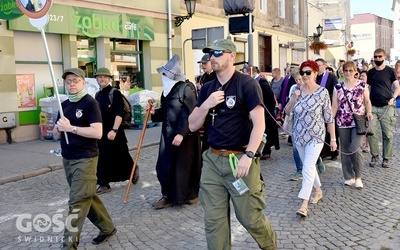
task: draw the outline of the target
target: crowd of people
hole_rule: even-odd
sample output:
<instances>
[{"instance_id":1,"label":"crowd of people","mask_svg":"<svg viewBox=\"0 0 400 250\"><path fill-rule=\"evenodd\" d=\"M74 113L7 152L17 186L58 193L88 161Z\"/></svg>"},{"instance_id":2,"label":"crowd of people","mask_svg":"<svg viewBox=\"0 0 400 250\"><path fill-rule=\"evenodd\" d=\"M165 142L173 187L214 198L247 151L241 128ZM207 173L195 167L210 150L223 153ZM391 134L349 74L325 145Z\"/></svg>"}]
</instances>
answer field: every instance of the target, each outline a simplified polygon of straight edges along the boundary
<instances>
[{"instance_id":1,"label":"crowd of people","mask_svg":"<svg viewBox=\"0 0 400 250\"><path fill-rule=\"evenodd\" d=\"M287 133L289 144L293 146L293 156L297 170L290 180L302 180L302 186L298 193L301 203L296 213L302 217L308 217L309 204L317 204L324 197L320 176L326 170L322 159L341 160L344 185L363 189L362 175L364 164L363 151L372 154L369 166L374 167L380 162L379 133L382 133L382 168L389 168L393 153L393 137L395 120L400 108L400 61L392 68L385 65L386 53L381 48L374 51L373 67L367 69L363 64L361 69L352 61L340 60L336 71L322 58L302 62L299 66L289 64L283 77L279 68L273 69L271 82L267 80L257 67L253 67L250 74L235 70L236 45L228 39L219 39L203 49L204 55L200 61L204 74L194 83L190 82L182 72L180 57L176 54L164 65L156 69L161 77L163 88L160 106L156 109L152 108L152 121L162 121L158 159L155 167L161 190L161 198L151 205L157 210L180 204L196 204L199 200L205 212L204 219L208 249L222 249L231 245L230 228L230 200L233 205L237 219L255 240L261 249L276 249L276 234L262 210L266 208L265 187L260 168L260 161L271 158L271 149L280 150L278 129L283 121L277 121L278 115L291 122ZM93 244L99 244L116 233L115 225L98 195L111 191L110 182L128 180L134 162L129 152L122 122L123 110L123 93L112 88L112 76L109 69L101 68L94 74L101 89L93 99L85 90L85 74L80 68L65 69L63 76L69 99L62 103L64 114L58 117L53 133L61 142L64 169L70 189L69 214L76 214L77 219L69 222L74 230L65 229L64 249L77 249L84 221L87 216L101 231L93 240ZM358 132L355 116L365 116L369 123L368 131L363 135ZM139 182L139 168L135 169L133 184ZM263 136L267 138L265 145L262 141Z\"/></svg>"}]
</instances>

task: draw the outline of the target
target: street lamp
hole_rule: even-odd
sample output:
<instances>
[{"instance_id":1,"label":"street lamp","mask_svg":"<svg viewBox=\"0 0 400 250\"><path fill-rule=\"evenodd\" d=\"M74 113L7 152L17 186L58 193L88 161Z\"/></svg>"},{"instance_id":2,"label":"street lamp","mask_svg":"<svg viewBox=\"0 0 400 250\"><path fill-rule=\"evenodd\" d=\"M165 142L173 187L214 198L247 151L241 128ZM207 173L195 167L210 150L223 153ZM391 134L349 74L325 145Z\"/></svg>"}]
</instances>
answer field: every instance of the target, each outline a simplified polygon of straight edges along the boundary
<instances>
[{"instance_id":1,"label":"street lamp","mask_svg":"<svg viewBox=\"0 0 400 250\"><path fill-rule=\"evenodd\" d=\"M316 35L314 32L313 36L308 36L308 41L312 42L314 41L321 36L323 31L323 28L320 24L316 27L317 33Z\"/></svg>"},{"instance_id":2,"label":"street lamp","mask_svg":"<svg viewBox=\"0 0 400 250\"><path fill-rule=\"evenodd\" d=\"M178 27L186 20L190 19L194 13L195 12L196 0L185 0L186 9L188 14L189 15L183 16L179 16L175 17L175 26Z\"/></svg>"}]
</instances>

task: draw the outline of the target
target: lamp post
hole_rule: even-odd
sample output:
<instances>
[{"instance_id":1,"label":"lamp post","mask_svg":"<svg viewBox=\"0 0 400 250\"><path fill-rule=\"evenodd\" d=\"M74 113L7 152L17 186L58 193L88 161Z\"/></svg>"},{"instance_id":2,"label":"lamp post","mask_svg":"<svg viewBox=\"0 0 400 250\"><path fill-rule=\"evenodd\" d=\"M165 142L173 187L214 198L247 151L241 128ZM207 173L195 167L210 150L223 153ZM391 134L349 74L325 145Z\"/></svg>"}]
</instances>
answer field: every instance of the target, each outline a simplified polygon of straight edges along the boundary
<instances>
[{"instance_id":1,"label":"lamp post","mask_svg":"<svg viewBox=\"0 0 400 250\"><path fill-rule=\"evenodd\" d=\"M313 36L308 36L308 38L309 42L313 42L314 41L322 35L322 32L323 28L320 24L316 27L317 33L315 34L314 32Z\"/></svg>"},{"instance_id":2,"label":"lamp post","mask_svg":"<svg viewBox=\"0 0 400 250\"><path fill-rule=\"evenodd\" d=\"M323 27L319 24L316 28L317 33L315 34L314 32L313 36L307 36L306 43L306 53L307 61L309 58L309 44L313 42L318 39L319 41L319 37L322 35L323 29ZM308 33L308 28L307 31Z\"/></svg>"},{"instance_id":3,"label":"lamp post","mask_svg":"<svg viewBox=\"0 0 400 250\"><path fill-rule=\"evenodd\" d=\"M194 13L195 12L196 0L185 0L186 9L188 14L189 15L183 16L179 16L175 17L175 26L178 27L186 20L190 19Z\"/></svg>"}]
</instances>

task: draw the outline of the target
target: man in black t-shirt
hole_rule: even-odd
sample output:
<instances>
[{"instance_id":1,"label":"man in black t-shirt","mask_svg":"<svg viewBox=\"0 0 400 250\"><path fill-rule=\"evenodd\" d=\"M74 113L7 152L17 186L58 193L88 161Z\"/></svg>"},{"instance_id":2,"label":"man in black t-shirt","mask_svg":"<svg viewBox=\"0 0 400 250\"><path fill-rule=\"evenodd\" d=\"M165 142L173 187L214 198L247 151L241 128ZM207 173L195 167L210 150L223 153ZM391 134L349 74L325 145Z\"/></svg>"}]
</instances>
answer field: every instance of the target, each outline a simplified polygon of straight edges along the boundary
<instances>
[{"instance_id":1,"label":"man in black t-shirt","mask_svg":"<svg viewBox=\"0 0 400 250\"><path fill-rule=\"evenodd\" d=\"M386 54L384 50L379 48L374 51L374 57L375 67L369 70L367 74L367 82L370 87L370 98L372 106L372 113L374 117L372 121L370 121L370 127L371 131L374 135L369 137L368 139L370 147L371 157L370 167L374 167L378 164L379 158L379 147L378 143L379 139L378 130L378 121L382 130L382 157L383 155L382 167L387 168L389 167L389 162L392 157L393 145L393 136L394 126L396 122L395 111L395 106L394 106L396 99L400 93L399 82L393 69L385 65L384 62L386 58ZM392 94L392 86L396 88Z\"/></svg>"},{"instance_id":2,"label":"man in black t-shirt","mask_svg":"<svg viewBox=\"0 0 400 250\"><path fill-rule=\"evenodd\" d=\"M236 216L240 222L256 241L261 249L276 249L276 236L269 221L262 212L266 207L264 188L264 183L260 177L260 160L254 156L259 146L265 129L264 116L264 108L261 89L257 81L249 76L235 71L234 65L236 54L236 45L228 39L217 39L211 46L204 48L202 52L210 54L212 68L217 73L217 79L203 85L199 94L195 108L189 117L189 127L190 131L197 131L205 122L208 134L209 149L203 153L203 163L199 197L205 212L205 229L208 247L210 249L223 249L231 245L230 224L230 199L235 209ZM244 189L241 193L237 188L237 180L241 182ZM243 100L238 93L241 89ZM253 127L249 120L249 114L252 121Z\"/></svg>"},{"instance_id":3,"label":"man in black t-shirt","mask_svg":"<svg viewBox=\"0 0 400 250\"><path fill-rule=\"evenodd\" d=\"M62 103L62 108L64 113L63 117L58 116L57 121L53 131L54 137L61 140L61 145L64 169L68 183L70 187L69 200L69 210L64 234L63 249L77 249L84 222L86 217L100 230L99 235L93 239L92 243L97 245L116 233L116 229L105 207L100 199L96 194L96 170L99 152L96 141L102 137L102 128L101 115L98 102L94 98L89 95L84 87L85 83L85 76L84 71L78 68L66 69L62 76L68 93L68 99Z\"/></svg>"}]
</instances>

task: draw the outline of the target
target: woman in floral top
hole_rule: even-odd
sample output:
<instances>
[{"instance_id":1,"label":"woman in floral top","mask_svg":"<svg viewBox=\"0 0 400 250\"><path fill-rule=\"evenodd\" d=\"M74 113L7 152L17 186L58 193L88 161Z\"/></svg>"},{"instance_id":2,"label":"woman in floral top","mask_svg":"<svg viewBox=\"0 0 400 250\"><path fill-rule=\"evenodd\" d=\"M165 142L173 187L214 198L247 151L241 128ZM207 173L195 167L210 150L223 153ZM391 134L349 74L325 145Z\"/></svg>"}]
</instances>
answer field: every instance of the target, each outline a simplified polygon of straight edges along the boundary
<instances>
[{"instance_id":1,"label":"woman in floral top","mask_svg":"<svg viewBox=\"0 0 400 250\"><path fill-rule=\"evenodd\" d=\"M348 61L342 66L345 78L345 80L335 85L332 101L332 110L336 117L336 121L339 129L339 134L341 146L341 157L342 169L345 181L344 184L350 186L354 185L359 189L363 188L363 184L361 178L364 161L360 148L364 136L357 134L353 116L353 112L359 115L363 115L367 114L368 121L373 119L371 103L369 97L369 90L365 82L354 77L357 68L354 62ZM350 109L349 102L352 104Z\"/></svg>"},{"instance_id":2,"label":"woman in floral top","mask_svg":"<svg viewBox=\"0 0 400 250\"><path fill-rule=\"evenodd\" d=\"M306 217L308 210L308 203L316 204L323 197L320 180L315 166L320 153L323 147L325 136L325 123L327 123L327 129L332 139L330 143L331 151L335 151L337 148L334 121L328 89L319 86L316 82L316 78L318 71L318 64L313 61L309 60L302 63L300 67L300 74L304 83L300 90L296 90L292 98L285 111L290 112L293 110L294 117L293 132L293 142L296 146L303 164L303 168L302 172L303 178L302 187L299 193L298 197L303 199L302 205L296 214ZM315 195L310 199L313 187L315 188Z\"/></svg>"}]
</instances>

